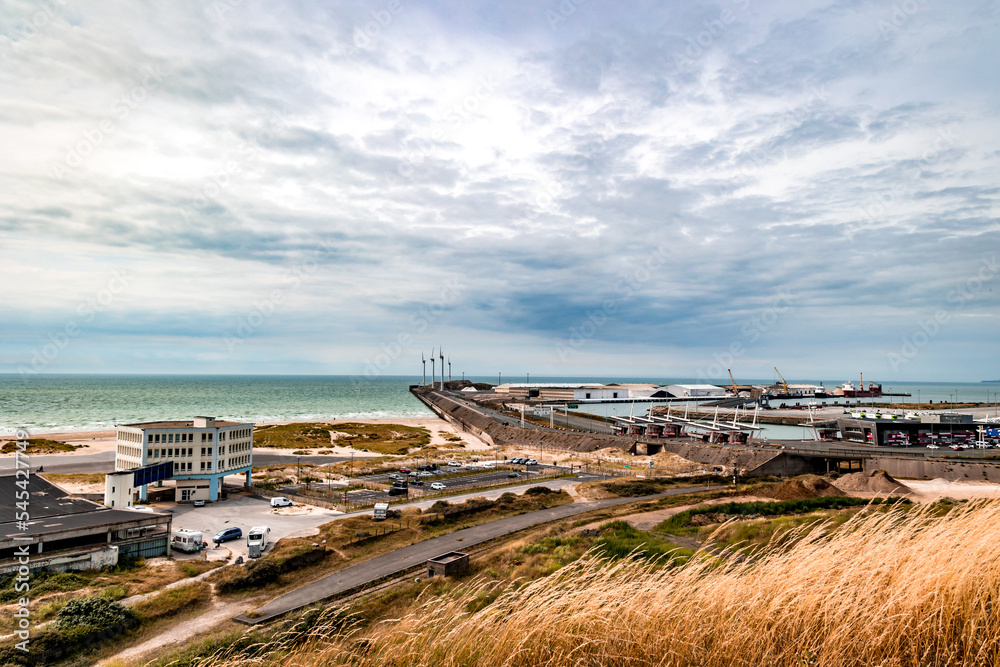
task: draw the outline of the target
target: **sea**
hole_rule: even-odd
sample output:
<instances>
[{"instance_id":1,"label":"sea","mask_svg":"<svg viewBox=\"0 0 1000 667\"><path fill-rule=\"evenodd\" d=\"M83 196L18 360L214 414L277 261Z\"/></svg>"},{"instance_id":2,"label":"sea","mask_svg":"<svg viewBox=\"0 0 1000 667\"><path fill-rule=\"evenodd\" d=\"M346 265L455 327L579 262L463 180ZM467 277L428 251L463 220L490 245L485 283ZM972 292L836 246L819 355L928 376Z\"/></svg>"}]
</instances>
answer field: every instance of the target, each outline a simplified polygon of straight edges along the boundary
<instances>
[{"instance_id":1,"label":"sea","mask_svg":"<svg viewBox=\"0 0 1000 667\"><path fill-rule=\"evenodd\" d=\"M432 413L409 393L409 386L421 382L420 376L386 376L172 375L0 374L0 435L12 435L19 429L40 433L106 430L117 424L172 419L186 419L199 415L257 423L344 419L427 417ZM907 401L945 403L956 401L995 403L1000 383L927 383L883 383L883 391L913 395ZM530 377L533 382L650 382L659 384L704 383L692 378ZM607 404L580 408L602 415L644 414L649 405L639 402L633 404ZM496 384L500 377L467 377L472 381ZM529 378L504 376L502 381L521 382ZM745 380L740 383L770 383L774 380ZM824 383L830 391L842 381ZM888 399L875 399L876 405Z\"/></svg>"}]
</instances>

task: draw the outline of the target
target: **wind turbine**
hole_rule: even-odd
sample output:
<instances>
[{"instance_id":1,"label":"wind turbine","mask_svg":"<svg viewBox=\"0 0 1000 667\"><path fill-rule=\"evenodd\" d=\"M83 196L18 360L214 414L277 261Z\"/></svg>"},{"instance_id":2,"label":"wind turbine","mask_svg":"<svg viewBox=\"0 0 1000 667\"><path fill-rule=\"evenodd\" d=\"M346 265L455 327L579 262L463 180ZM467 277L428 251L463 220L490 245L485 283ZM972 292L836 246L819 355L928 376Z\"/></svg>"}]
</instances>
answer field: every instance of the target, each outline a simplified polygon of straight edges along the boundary
<instances>
[{"instance_id":1,"label":"wind turbine","mask_svg":"<svg viewBox=\"0 0 1000 667\"><path fill-rule=\"evenodd\" d=\"M426 386L426 359L424 354L422 351L421 355L422 359L422 382L421 386Z\"/></svg>"},{"instance_id":2,"label":"wind turbine","mask_svg":"<svg viewBox=\"0 0 1000 667\"><path fill-rule=\"evenodd\" d=\"M440 383L440 390L444 392L444 374L445 358L443 354L443 348L439 347L439 359L440 357L442 371Z\"/></svg>"},{"instance_id":3,"label":"wind turbine","mask_svg":"<svg viewBox=\"0 0 1000 667\"><path fill-rule=\"evenodd\" d=\"M435 361L434 350L432 347L432 352L430 358L432 365L432 381L431 386L433 390L435 381Z\"/></svg>"}]
</instances>

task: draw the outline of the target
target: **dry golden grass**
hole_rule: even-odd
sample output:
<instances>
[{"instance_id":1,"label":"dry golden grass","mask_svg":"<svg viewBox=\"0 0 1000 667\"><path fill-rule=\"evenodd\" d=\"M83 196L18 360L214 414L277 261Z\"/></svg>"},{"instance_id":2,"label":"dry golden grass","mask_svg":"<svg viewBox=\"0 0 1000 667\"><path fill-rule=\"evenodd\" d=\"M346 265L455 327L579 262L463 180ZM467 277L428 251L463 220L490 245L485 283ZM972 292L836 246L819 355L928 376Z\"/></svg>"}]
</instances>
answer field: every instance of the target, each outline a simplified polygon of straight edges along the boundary
<instances>
[{"instance_id":1,"label":"dry golden grass","mask_svg":"<svg viewBox=\"0 0 1000 667\"><path fill-rule=\"evenodd\" d=\"M411 615L356 632L333 623L315 628L304 642L301 637L267 647L268 657L216 656L216 664L349 665L451 666L726 665L908 666L995 665L1000 661L1000 502L977 502L938 516L934 508L862 512L835 531L814 530L794 541L772 546L750 561L700 556L674 569L627 559L610 563L587 557L523 587L507 589L478 612L476 601L492 597L485 584L471 587L463 596L432 599Z\"/></svg>"}]
</instances>

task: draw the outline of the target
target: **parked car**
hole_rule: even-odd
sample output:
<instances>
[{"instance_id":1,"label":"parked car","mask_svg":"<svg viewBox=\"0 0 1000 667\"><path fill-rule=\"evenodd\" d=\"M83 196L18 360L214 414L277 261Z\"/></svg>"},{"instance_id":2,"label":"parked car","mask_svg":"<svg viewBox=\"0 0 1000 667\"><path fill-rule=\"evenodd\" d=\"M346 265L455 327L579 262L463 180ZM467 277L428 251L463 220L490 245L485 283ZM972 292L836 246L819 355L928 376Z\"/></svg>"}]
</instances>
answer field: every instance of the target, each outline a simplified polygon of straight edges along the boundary
<instances>
[{"instance_id":1,"label":"parked car","mask_svg":"<svg viewBox=\"0 0 1000 667\"><path fill-rule=\"evenodd\" d=\"M434 490L444 490L447 488L446 485L440 482L435 482L430 485L430 487Z\"/></svg>"},{"instance_id":2,"label":"parked car","mask_svg":"<svg viewBox=\"0 0 1000 667\"><path fill-rule=\"evenodd\" d=\"M408 495L408 489L406 486L402 486L398 487L394 486L388 490L388 495L391 496L404 495Z\"/></svg>"},{"instance_id":3,"label":"parked car","mask_svg":"<svg viewBox=\"0 0 1000 667\"><path fill-rule=\"evenodd\" d=\"M409 478L415 478L419 477L421 473L420 473L416 471L411 471L408 475Z\"/></svg>"},{"instance_id":4,"label":"parked car","mask_svg":"<svg viewBox=\"0 0 1000 667\"><path fill-rule=\"evenodd\" d=\"M206 504L204 499L198 499L193 502L194 507L202 507Z\"/></svg>"},{"instance_id":5,"label":"parked car","mask_svg":"<svg viewBox=\"0 0 1000 667\"><path fill-rule=\"evenodd\" d=\"M405 467L401 467L399 470L400 473L405 473L403 474L410 473L411 471L409 468Z\"/></svg>"},{"instance_id":6,"label":"parked car","mask_svg":"<svg viewBox=\"0 0 1000 667\"><path fill-rule=\"evenodd\" d=\"M520 473L513 471L512 471L508 473L507 477L510 478L517 478L521 477Z\"/></svg>"},{"instance_id":7,"label":"parked car","mask_svg":"<svg viewBox=\"0 0 1000 667\"><path fill-rule=\"evenodd\" d=\"M223 542L242 539L243 534L241 529L238 527L229 527L231 528L226 528L218 532L213 538L214 543L219 544Z\"/></svg>"},{"instance_id":8,"label":"parked car","mask_svg":"<svg viewBox=\"0 0 1000 667\"><path fill-rule=\"evenodd\" d=\"M425 481L419 478L415 478L409 481L410 484L416 486L421 486L425 485Z\"/></svg>"},{"instance_id":9,"label":"parked car","mask_svg":"<svg viewBox=\"0 0 1000 667\"><path fill-rule=\"evenodd\" d=\"M433 476L433 473L425 471L421 471L416 474L420 477L428 477Z\"/></svg>"},{"instance_id":10,"label":"parked car","mask_svg":"<svg viewBox=\"0 0 1000 667\"><path fill-rule=\"evenodd\" d=\"M275 508L291 506L294 504L290 499L283 497L276 497L271 499L270 503L272 508Z\"/></svg>"},{"instance_id":11,"label":"parked car","mask_svg":"<svg viewBox=\"0 0 1000 667\"><path fill-rule=\"evenodd\" d=\"M525 465L531 466L538 465L538 461L534 459L528 459L525 461Z\"/></svg>"},{"instance_id":12,"label":"parked car","mask_svg":"<svg viewBox=\"0 0 1000 667\"><path fill-rule=\"evenodd\" d=\"M964 449L964 447L960 445L956 444L949 447L955 451L960 451Z\"/></svg>"},{"instance_id":13,"label":"parked car","mask_svg":"<svg viewBox=\"0 0 1000 667\"><path fill-rule=\"evenodd\" d=\"M403 476L397 473L390 473L388 476L389 479L395 480L399 480L403 479Z\"/></svg>"},{"instance_id":14,"label":"parked car","mask_svg":"<svg viewBox=\"0 0 1000 667\"><path fill-rule=\"evenodd\" d=\"M460 463L456 461L451 461L446 464L450 467L462 467Z\"/></svg>"},{"instance_id":15,"label":"parked car","mask_svg":"<svg viewBox=\"0 0 1000 667\"><path fill-rule=\"evenodd\" d=\"M440 467L436 464L426 464L418 466L418 470L425 471L435 471Z\"/></svg>"},{"instance_id":16,"label":"parked car","mask_svg":"<svg viewBox=\"0 0 1000 667\"><path fill-rule=\"evenodd\" d=\"M929 449L940 449L940 447L938 445L931 443L925 446Z\"/></svg>"}]
</instances>

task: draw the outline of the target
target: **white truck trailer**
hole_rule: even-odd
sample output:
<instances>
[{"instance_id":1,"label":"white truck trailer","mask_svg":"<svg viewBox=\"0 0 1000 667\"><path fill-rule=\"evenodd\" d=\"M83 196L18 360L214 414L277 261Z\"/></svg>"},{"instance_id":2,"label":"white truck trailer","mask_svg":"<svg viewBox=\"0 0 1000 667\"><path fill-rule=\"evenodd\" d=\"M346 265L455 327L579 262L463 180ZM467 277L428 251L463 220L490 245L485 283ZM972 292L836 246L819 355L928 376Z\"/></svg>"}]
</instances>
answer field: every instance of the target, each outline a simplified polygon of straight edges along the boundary
<instances>
[{"instance_id":1,"label":"white truck trailer","mask_svg":"<svg viewBox=\"0 0 1000 667\"><path fill-rule=\"evenodd\" d=\"M265 526L258 526L250 529L247 535L248 555L251 558L257 558L262 556L268 544L270 531L269 527Z\"/></svg>"},{"instance_id":2,"label":"white truck trailer","mask_svg":"<svg viewBox=\"0 0 1000 667\"><path fill-rule=\"evenodd\" d=\"M172 533L171 540L171 547L176 550L189 553L193 553L201 550L203 542L203 536L202 532L188 529L180 529Z\"/></svg>"}]
</instances>

